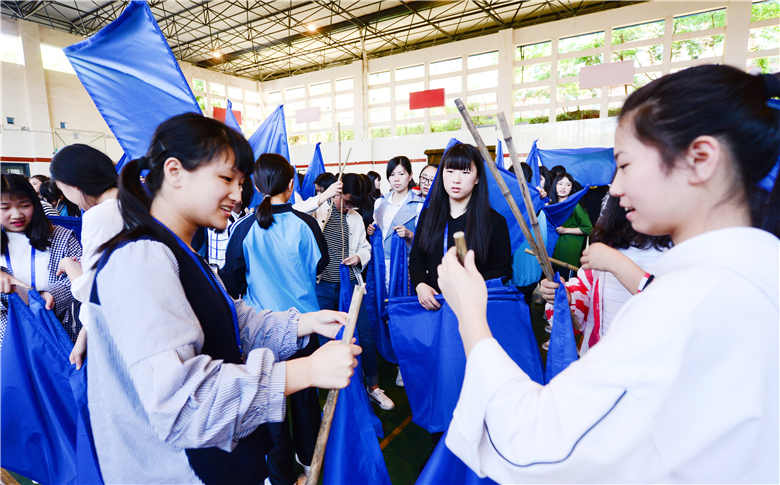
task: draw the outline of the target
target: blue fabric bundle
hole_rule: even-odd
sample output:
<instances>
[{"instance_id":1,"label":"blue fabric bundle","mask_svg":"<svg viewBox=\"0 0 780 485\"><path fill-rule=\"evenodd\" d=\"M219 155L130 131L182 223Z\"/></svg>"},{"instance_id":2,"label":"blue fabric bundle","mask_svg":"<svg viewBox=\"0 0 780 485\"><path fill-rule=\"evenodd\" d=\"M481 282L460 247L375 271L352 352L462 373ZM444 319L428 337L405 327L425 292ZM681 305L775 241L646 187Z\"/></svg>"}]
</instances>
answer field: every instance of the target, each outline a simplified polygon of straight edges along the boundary
<instances>
[{"instance_id":1,"label":"blue fabric bundle","mask_svg":"<svg viewBox=\"0 0 780 485\"><path fill-rule=\"evenodd\" d=\"M87 402L87 384L86 365L77 371L68 361L72 345L61 324L50 310L45 310L45 303L37 292L29 291L30 306L25 305L17 295L11 294L8 299L8 325L1 353L2 375L0 395L2 431L0 439L2 467L41 483L74 484L102 484L91 432Z\"/></svg>"},{"instance_id":2,"label":"blue fabric bundle","mask_svg":"<svg viewBox=\"0 0 780 485\"><path fill-rule=\"evenodd\" d=\"M375 329L377 351L384 359L392 363L398 363L390 338L389 329L386 322L387 316L386 300L388 295L385 285L385 263L383 245L383 237L381 229L377 226L374 233L370 238L372 249L371 260L367 269L366 294L363 301L368 317Z\"/></svg>"},{"instance_id":3,"label":"blue fabric bundle","mask_svg":"<svg viewBox=\"0 0 780 485\"><path fill-rule=\"evenodd\" d=\"M565 286L561 284L560 275L556 272L554 281L560 284L556 290L553 311L553 321L545 368L545 383L550 382L555 376L566 368L569 364L578 359L578 352L576 344L567 293Z\"/></svg>"},{"instance_id":4,"label":"blue fabric bundle","mask_svg":"<svg viewBox=\"0 0 780 485\"><path fill-rule=\"evenodd\" d=\"M399 235L393 234L391 242L390 275L388 293L391 298L411 295L408 262L408 251L406 243Z\"/></svg>"},{"instance_id":5,"label":"blue fabric bundle","mask_svg":"<svg viewBox=\"0 0 780 485\"><path fill-rule=\"evenodd\" d=\"M441 296L436 297L443 307L436 311L425 310L418 302L416 296L390 299L388 307L390 332L392 341L404 379L405 388L412 412L414 422L430 432L441 432L447 429L460 393L465 371L465 355L456 317ZM520 293L515 289L491 282L488 288L487 316L492 333L508 354L532 379L541 383L543 378L541 362L537 345L531 326L529 310Z\"/></svg>"},{"instance_id":6,"label":"blue fabric bundle","mask_svg":"<svg viewBox=\"0 0 780 485\"><path fill-rule=\"evenodd\" d=\"M548 169L558 165L563 166L567 173L571 174L583 187L607 185L612 181L616 168L616 163L614 157L614 150L610 148L588 148L544 150L537 147L537 141L533 142L527 161L534 172L534 185L539 185L538 170L539 162Z\"/></svg>"},{"instance_id":7,"label":"blue fabric bundle","mask_svg":"<svg viewBox=\"0 0 780 485\"><path fill-rule=\"evenodd\" d=\"M52 224L60 226L72 231L77 238L81 241L82 222L82 218L78 217L62 216L49 216L47 217Z\"/></svg>"}]
</instances>

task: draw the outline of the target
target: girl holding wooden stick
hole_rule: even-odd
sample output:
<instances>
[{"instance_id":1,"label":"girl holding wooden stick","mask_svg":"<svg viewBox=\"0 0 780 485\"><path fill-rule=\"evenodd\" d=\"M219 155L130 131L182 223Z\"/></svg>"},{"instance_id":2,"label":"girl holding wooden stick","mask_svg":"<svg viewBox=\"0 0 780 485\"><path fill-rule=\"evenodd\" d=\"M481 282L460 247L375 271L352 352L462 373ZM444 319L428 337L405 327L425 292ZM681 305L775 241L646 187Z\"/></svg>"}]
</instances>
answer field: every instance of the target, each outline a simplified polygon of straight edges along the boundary
<instances>
[{"instance_id":1,"label":"girl holding wooden stick","mask_svg":"<svg viewBox=\"0 0 780 485\"><path fill-rule=\"evenodd\" d=\"M544 387L534 383L511 360L492 337L486 322L486 287L469 251L463 266L451 250L444 259L438 273L442 292L456 314L467 357L466 375L447 438L446 445L474 471L500 482L694 481L771 482L778 481L778 220L778 188L774 178L780 153L780 112L768 106L769 98L780 95L780 82L773 76L753 76L729 66L702 65L667 75L632 93L623 106L615 136L615 151L618 170L609 192L618 198L636 232L653 235L670 235L675 245L658 260L654 282L623 307L600 343Z\"/></svg>"}]
</instances>

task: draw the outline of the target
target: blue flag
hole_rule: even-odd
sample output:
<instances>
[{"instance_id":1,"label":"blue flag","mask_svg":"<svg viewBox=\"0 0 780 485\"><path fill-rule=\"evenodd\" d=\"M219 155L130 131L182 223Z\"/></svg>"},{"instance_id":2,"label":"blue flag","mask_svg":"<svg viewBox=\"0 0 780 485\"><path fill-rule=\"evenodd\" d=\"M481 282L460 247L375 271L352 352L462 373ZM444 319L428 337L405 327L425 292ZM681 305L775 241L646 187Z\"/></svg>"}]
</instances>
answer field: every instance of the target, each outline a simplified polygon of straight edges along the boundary
<instances>
[{"instance_id":1,"label":"blue flag","mask_svg":"<svg viewBox=\"0 0 780 485\"><path fill-rule=\"evenodd\" d=\"M133 1L118 18L87 39L63 49L78 77L129 159L139 158L146 153L155 130L160 123L175 115L191 112L201 113L200 108L146 2Z\"/></svg>"},{"instance_id":2,"label":"blue flag","mask_svg":"<svg viewBox=\"0 0 780 485\"><path fill-rule=\"evenodd\" d=\"M264 153L275 153L281 155L292 164L290 156L288 143L283 105L279 105L258 128L248 141L252 148L255 160ZM255 189L254 197L250 206L257 207L262 200L262 195ZM294 180L294 190L291 198L291 202L295 203L295 193L300 191L298 184L297 171Z\"/></svg>"},{"instance_id":3,"label":"blue flag","mask_svg":"<svg viewBox=\"0 0 780 485\"><path fill-rule=\"evenodd\" d=\"M502 141L499 139L496 146L496 155L495 162L498 168L505 169L503 149L502 146ZM518 167L515 167L515 174L518 170Z\"/></svg>"},{"instance_id":4,"label":"blue flag","mask_svg":"<svg viewBox=\"0 0 780 485\"><path fill-rule=\"evenodd\" d=\"M386 269L385 265L382 230L377 226L374 233L370 238L372 248L371 259L367 268L366 291L363 302L368 317L375 330L377 350L384 359L392 363L397 363L397 359L393 350L387 323L387 312L386 308L387 290L385 284Z\"/></svg>"},{"instance_id":5,"label":"blue flag","mask_svg":"<svg viewBox=\"0 0 780 485\"><path fill-rule=\"evenodd\" d=\"M526 163L528 163L531 169L532 173L532 178L530 184L531 185L537 188L540 184L540 173L539 166L540 162L539 157L537 144L538 140L534 140L532 146L526 159Z\"/></svg>"},{"instance_id":6,"label":"blue flag","mask_svg":"<svg viewBox=\"0 0 780 485\"><path fill-rule=\"evenodd\" d=\"M553 254L559 237L556 228L562 225L571 215L580 199L584 196L588 189L587 187L571 195L564 201L542 207L547 217L547 236L546 247L549 255Z\"/></svg>"},{"instance_id":7,"label":"blue flag","mask_svg":"<svg viewBox=\"0 0 780 485\"><path fill-rule=\"evenodd\" d=\"M441 437L432 454L414 485L438 485L442 484L473 485L498 485L494 481L487 477L483 478L479 478L471 469L449 450L445 444L446 438L446 433Z\"/></svg>"},{"instance_id":8,"label":"blue flag","mask_svg":"<svg viewBox=\"0 0 780 485\"><path fill-rule=\"evenodd\" d=\"M55 225L61 226L73 232L79 241L81 241L82 221L82 217L62 216L47 216L50 222Z\"/></svg>"},{"instance_id":9,"label":"blue flag","mask_svg":"<svg viewBox=\"0 0 780 485\"><path fill-rule=\"evenodd\" d=\"M50 310L45 310L45 303L37 292L29 291L29 308L15 293L8 296L8 324L2 348L2 374L0 394L2 431L0 437L2 452L0 465L5 468L41 483L76 484L103 484L92 440L86 397L86 366L77 371L68 361L72 344L61 324Z\"/></svg>"},{"instance_id":10,"label":"blue flag","mask_svg":"<svg viewBox=\"0 0 780 485\"><path fill-rule=\"evenodd\" d=\"M238 133L242 133L240 126L232 110L232 101L227 100L227 105L225 117L225 123L228 127L232 128L238 132Z\"/></svg>"},{"instance_id":11,"label":"blue flag","mask_svg":"<svg viewBox=\"0 0 780 485\"><path fill-rule=\"evenodd\" d=\"M436 297L443 307L436 311L429 311L420 306L416 296L390 298L388 306L390 333L404 382L414 422L432 433L446 431L459 396L465 372L465 355L456 317L441 296ZM512 359L534 380L541 383L543 378L541 362L537 344L531 326L529 310L520 293L515 288L499 286L501 282L491 281L488 286L487 316L491 332Z\"/></svg>"},{"instance_id":12,"label":"blue flag","mask_svg":"<svg viewBox=\"0 0 780 485\"><path fill-rule=\"evenodd\" d=\"M394 297L409 296L411 293L408 265L408 258L406 242L396 234L391 237L390 275L389 280L388 297Z\"/></svg>"},{"instance_id":13,"label":"blue flag","mask_svg":"<svg viewBox=\"0 0 780 485\"><path fill-rule=\"evenodd\" d=\"M315 185L315 181L320 174L325 173L325 168L321 150L321 143L318 142L315 147L311 163L306 171L300 191L300 195L304 200L314 196L316 192Z\"/></svg>"},{"instance_id":14,"label":"blue flag","mask_svg":"<svg viewBox=\"0 0 780 485\"><path fill-rule=\"evenodd\" d=\"M569 304L565 285L560 284L555 293L552 328L545 369L545 383L549 382L572 362L578 359L578 354ZM561 283L560 276L556 272L554 282Z\"/></svg>"},{"instance_id":15,"label":"blue flag","mask_svg":"<svg viewBox=\"0 0 780 485\"><path fill-rule=\"evenodd\" d=\"M322 482L324 485L365 484L392 485L377 438L383 435L381 424L371 408L363 382L362 368L359 362L347 388L340 390L325 455ZM340 265L340 310L347 312L349 308L353 286L349 279L350 268ZM342 338L340 332L337 338Z\"/></svg>"},{"instance_id":16,"label":"blue flag","mask_svg":"<svg viewBox=\"0 0 780 485\"><path fill-rule=\"evenodd\" d=\"M129 160L126 154L123 153L122 157L120 159L117 163L115 167L117 173L121 173L121 171L124 166Z\"/></svg>"},{"instance_id":17,"label":"blue flag","mask_svg":"<svg viewBox=\"0 0 780 485\"><path fill-rule=\"evenodd\" d=\"M550 150L538 149L537 153L542 165L549 169L555 166L560 165L564 167L568 173L584 187L608 185L612 181L616 168L616 164L612 148L578 148L576 149L558 149Z\"/></svg>"}]
</instances>

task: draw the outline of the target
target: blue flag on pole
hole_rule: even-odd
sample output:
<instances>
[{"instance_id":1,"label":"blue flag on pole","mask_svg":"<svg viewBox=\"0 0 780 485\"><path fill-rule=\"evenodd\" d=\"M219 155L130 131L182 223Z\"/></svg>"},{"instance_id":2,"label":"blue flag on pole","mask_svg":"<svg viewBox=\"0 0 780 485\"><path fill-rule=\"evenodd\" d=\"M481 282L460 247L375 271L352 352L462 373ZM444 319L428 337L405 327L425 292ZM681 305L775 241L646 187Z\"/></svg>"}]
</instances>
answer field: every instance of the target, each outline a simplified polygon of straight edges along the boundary
<instances>
[{"instance_id":1,"label":"blue flag on pole","mask_svg":"<svg viewBox=\"0 0 780 485\"><path fill-rule=\"evenodd\" d=\"M117 19L86 40L63 49L80 80L125 153L131 159L139 158L146 153L155 130L160 123L175 115L189 112L202 113L199 106L146 2L132 1Z\"/></svg>"},{"instance_id":2,"label":"blue flag on pole","mask_svg":"<svg viewBox=\"0 0 780 485\"><path fill-rule=\"evenodd\" d=\"M5 468L41 483L82 484L102 484L92 438L86 399L86 365L77 371L68 361L72 345L61 324L50 310L45 310L45 303L37 292L29 291L29 307L15 293L8 296L8 323L2 349L2 374L0 394L2 431L0 437L2 452L0 465Z\"/></svg>"},{"instance_id":3,"label":"blue flag on pole","mask_svg":"<svg viewBox=\"0 0 780 485\"><path fill-rule=\"evenodd\" d=\"M397 363L397 359L393 350L388 327L386 322L387 316L386 302L387 294L385 283L386 272L383 245L382 230L377 226L374 233L370 238L372 249L372 256L367 269L366 294L363 301L367 315L375 329L377 350L384 359L392 363Z\"/></svg>"},{"instance_id":4,"label":"blue flag on pole","mask_svg":"<svg viewBox=\"0 0 780 485\"><path fill-rule=\"evenodd\" d=\"M552 328L545 369L545 383L549 382L572 362L578 359L578 354L566 289L564 285L560 284L555 293ZM556 272L554 281L561 284L560 275Z\"/></svg>"},{"instance_id":5,"label":"blue flag on pole","mask_svg":"<svg viewBox=\"0 0 780 485\"><path fill-rule=\"evenodd\" d=\"M324 485L365 484L392 485L377 438L383 435L381 424L371 408L363 382L362 365L358 364L348 386L340 391L325 454L322 482ZM340 310L347 312L349 308L353 286L349 278L349 267L340 265ZM342 330L336 338L341 338ZM359 338L356 331L354 336Z\"/></svg>"},{"instance_id":6,"label":"blue flag on pole","mask_svg":"<svg viewBox=\"0 0 780 485\"><path fill-rule=\"evenodd\" d=\"M325 173L325 168L321 150L321 143L318 142L315 147L311 163L306 171L300 191L301 198L305 200L314 196L316 192L315 185L315 181L320 174Z\"/></svg>"},{"instance_id":7,"label":"blue flag on pole","mask_svg":"<svg viewBox=\"0 0 780 485\"><path fill-rule=\"evenodd\" d=\"M263 122L249 139L249 143L252 148L255 160L264 153L275 153L281 155L292 164L289 151L283 105L280 105ZM256 189L250 207L257 207L262 200L262 196ZM296 173L294 180L294 190L291 198L291 202L295 203L295 193L300 192Z\"/></svg>"},{"instance_id":8,"label":"blue flag on pole","mask_svg":"<svg viewBox=\"0 0 780 485\"><path fill-rule=\"evenodd\" d=\"M532 173L532 178L530 184L537 188L540 184L540 176L539 163L540 163L537 144L538 140L535 140L533 143L531 148L526 159L526 163L528 163L531 169Z\"/></svg>"},{"instance_id":9,"label":"blue flag on pole","mask_svg":"<svg viewBox=\"0 0 780 485\"><path fill-rule=\"evenodd\" d=\"M228 99L227 101L227 105L225 117L225 123L228 127L232 128L238 132L238 133L242 133L240 126L232 110L232 101Z\"/></svg>"},{"instance_id":10,"label":"blue flag on pole","mask_svg":"<svg viewBox=\"0 0 780 485\"><path fill-rule=\"evenodd\" d=\"M121 173L121 171L124 166L129 160L126 154L123 153L122 157L120 159L117 163L115 167L117 173Z\"/></svg>"},{"instance_id":11,"label":"blue flag on pole","mask_svg":"<svg viewBox=\"0 0 780 485\"><path fill-rule=\"evenodd\" d=\"M390 334L402 374L414 422L432 433L445 431L449 425L461 388L465 372L466 359L458 329L457 318L441 296L436 297L443 307L436 311L429 311L420 306L416 296L390 298L388 306ZM515 288L502 286L494 280L488 283L487 317L491 332L512 359L534 380L541 383L543 378L540 355L531 325L529 310L520 293Z\"/></svg>"},{"instance_id":12,"label":"blue flag on pole","mask_svg":"<svg viewBox=\"0 0 780 485\"><path fill-rule=\"evenodd\" d=\"M496 155L495 162L498 168L505 169L503 149L502 146L502 142L499 138L496 145ZM515 166L515 173L517 173L518 168Z\"/></svg>"},{"instance_id":13,"label":"blue flag on pole","mask_svg":"<svg viewBox=\"0 0 780 485\"><path fill-rule=\"evenodd\" d=\"M534 176L534 185L538 185L538 162L549 169L558 165L563 166L568 173L584 187L608 185L612 181L616 168L614 157L614 152L612 148L588 148L543 150L537 148L537 141L535 141L527 159L532 168L536 172Z\"/></svg>"},{"instance_id":14,"label":"blue flag on pole","mask_svg":"<svg viewBox=\"0 0 780 485\"><path fill-rule=\"evenodd\" d=\"M547 217L547 235L546 246L548 254L552 255L558 239L559 235L555 229L562 225L571 215L580 199L584 196L588 189L587 187L571 195L564 201L542 207Z\"/></svg>"}]
</instances>

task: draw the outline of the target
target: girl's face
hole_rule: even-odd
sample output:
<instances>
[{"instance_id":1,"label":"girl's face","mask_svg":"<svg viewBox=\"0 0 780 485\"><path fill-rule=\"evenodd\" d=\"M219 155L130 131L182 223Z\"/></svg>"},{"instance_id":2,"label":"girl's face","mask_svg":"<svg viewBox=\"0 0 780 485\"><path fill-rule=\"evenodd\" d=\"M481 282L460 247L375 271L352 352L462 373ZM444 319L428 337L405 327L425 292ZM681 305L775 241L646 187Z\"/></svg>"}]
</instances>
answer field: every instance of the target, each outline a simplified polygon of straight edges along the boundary
<instances>
[{"instance_id":1,"label":"girl's face","mask_svg":"<svg viewBox=\"0 0 780 485\"><path fill-rule=\"evenodd\" d=\"M10 232L21 232L25 231L31 221L34 211L34 206L32 201L26 197L19 197L8 194L3 194L0 198L0 225L6 230Z\"/></svg>"},{"instance_id":2,"label":"girl's face","mask_svg":"<svg viewBox=\"0 0 780 485\"><path fill-rule=\"evenodd\" d=\"M376 190L381 190L381 180L378 178L374 180L374 186Z\"/></svg>"},{"instance_id":3,"label":"girl's face","mask_svg":"<svg viewBox=\"0 0 780 485\"><path fill-rule=\"evenodd\" d=\"M192 171L181 170L177 180L171 181L180 188L176 203L183 217L193 224L223 230L227 227L228 219L236 205L241 202L241 192L244 176L235 168L233 152L227 152L219 155L209 163L202 164Z\"/></svg>"},{"instance_id":4,"label":"girl's face","mask_svg":"<svg viewBox=\"0 0 780 485\"><path fill-rule=\"evenodd\" d=\"M34 189L36 193L40 192L41 181L36 178L32 177L28 179L30 184Z\"/></svg>"},{"instance_id":5,"label":"girl's face","mask_svg":"<svg viewBox=\"0 0 780 485\"><path fill-rule=\"evenodd\" d=\"M393 191L396 192L402 192L408 189L409 183L411 179L411 174L407 172L403 165L399 164L395 168L391 173L389 178L389 182Z\"/></svg>"},{"instance_id":6,"label":"girl's face","mask_svg":"<svg viewBox=\"0 0 780 485\"><path fill-rule=\"evenodd\" d=\"M58 187L65 197L67 199L71 202L77 205L80 209L85 211L92 207L93 204L88 203L85 199L84 194L77 188L59 181L55 181L56 186Z\"/></svg>"},{"instance_id":7,"label":"girl's face","mask_svg":"<svg viewBox=\"0 0 780 485\"><path fill-rule=\"evenodd\" d=\"M539 183L539 187L540 187L544 188L546 180L544 176L540 174L539 178L540 182Z\"/></svg>"},{"instance_id":8,"label":"girl's face","mask_svg":"<svg viewBox=\"0 0 780 485\"><path fill-rule=\"evenodd\" d=\"M424 198L428 193L429 192L435 177L436 171L436 167L428 165L421 173L419 183L421 192Z\"/></svg>"},{"instance_id":9,"label":"girl's face","mask_svg":"<svg viewBox=\"0 0 780 485\"><path fill-rule=\"evenodd\" d=\"M453 200L457 201L461 201L468 198L471 194L478 181L478 171L473 161L469 169L462 170L445 167L444 171L442 175L444 188L449 197Z\"/></svg>"},{"instance_id":10,"label":"girl's face","mask_svg":"<svg viewBox=\"0 0 780 485\"><path fill-rule=\"evenodd\" d=\"M609 191L612 196L619 198L620 204L626 211L626 216L635 231L649 235L674 235L678 226L691 214L691 210L697 203L686 200L685 194L689 193L687 179L683 169L678 167L666 173L658 150L652 146L643 144L635 135L629 117L619 123L615 135L615 154L617 169Z\"/></svg>"},{"instance_id":11,"label":"girl's face","mask_svg":"<svg viewBox=\"0 0 780 485\"><path fill-rule=\"evenodd\" d=\"M564 177L557 182L556 187L556 192L559 198L563 199L568 197L571 193L572 188L572 184L569 179Z\"/></svg>"}]
</instances>

